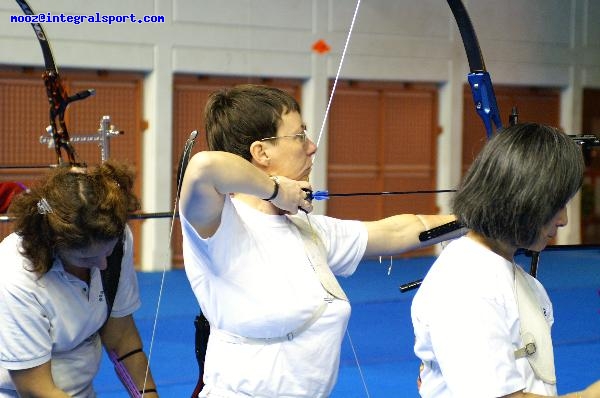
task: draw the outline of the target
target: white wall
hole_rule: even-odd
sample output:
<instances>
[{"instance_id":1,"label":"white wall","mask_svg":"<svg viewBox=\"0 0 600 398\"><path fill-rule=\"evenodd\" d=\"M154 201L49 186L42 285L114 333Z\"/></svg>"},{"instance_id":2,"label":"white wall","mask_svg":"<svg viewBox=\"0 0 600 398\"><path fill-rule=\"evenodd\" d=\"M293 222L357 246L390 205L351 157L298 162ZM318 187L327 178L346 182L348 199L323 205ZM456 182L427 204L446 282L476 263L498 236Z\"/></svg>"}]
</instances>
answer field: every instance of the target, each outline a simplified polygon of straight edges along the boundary
<instances>
[{"instance_id":1,"label":"white wall","mask_svg":"<svg viewBox=\"0 0 600 398\"><path fill-rule=\"evenodd\" d=\"M43 23L59 67L139 71L146 73L144 115L150 126L144 137L144 211L164 211L171 208L170 193L163 188L169 185L171 171L163 165L174 163L164 135L171 134L172 78L173 73L220 75L288 77L305 79L303 98L304 117L313 132L320 130L328 98L328 81L336 75L341 53L356 4L354 0L107 0L101 1L29 0L32 8L39 13L126 15L164 15L165 24ZM561 124L569 132L579 132L581 127L581 97L583 88L600 86L600 0L472 0L465 2L476 30L494 84L558 87L563 90ZM447 3L440 0L362 0L340 77L354 79L437 82L440 86L440 122L443 132L439 138L438 183L440 188L456 186L460 175L462 88L468 68L462 43ZM29 24L10 23L10 15L22 15L16 2L0 3L0 64L42 66L41 52ZM152 270L170 262L168 240L169 222L156 220L145 223L142 259L144 269ZM320 153L317 157L313 179L315 187L326 188L326 128ZM559 236L559 243L577 243L580 239L575 207L571 214L572 224ZM325 39L333 49L328 55L312 53L311 45L318 39ZM448 203L439 202L443 211L448 211Z\"/></svg>"}]
</instances>

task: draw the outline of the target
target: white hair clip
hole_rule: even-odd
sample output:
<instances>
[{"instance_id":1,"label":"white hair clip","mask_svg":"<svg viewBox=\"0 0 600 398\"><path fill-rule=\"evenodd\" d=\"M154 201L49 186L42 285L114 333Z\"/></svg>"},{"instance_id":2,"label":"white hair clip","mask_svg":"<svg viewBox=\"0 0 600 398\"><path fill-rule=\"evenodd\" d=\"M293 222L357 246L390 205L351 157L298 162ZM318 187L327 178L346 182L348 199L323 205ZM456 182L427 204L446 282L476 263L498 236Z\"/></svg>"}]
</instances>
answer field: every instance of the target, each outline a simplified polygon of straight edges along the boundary
<instances>
[{"instance_id":1,"label":"white hair clip","mask_svg":"<svg viewBox=\"0 0 600 398\"><path fill-rule=\"evenodd\" d=\"M46 199L42 197L37 203L37 207L39 215L40 214L46 214L54 212L52 208Z\"/></svg>"}]
</instances>

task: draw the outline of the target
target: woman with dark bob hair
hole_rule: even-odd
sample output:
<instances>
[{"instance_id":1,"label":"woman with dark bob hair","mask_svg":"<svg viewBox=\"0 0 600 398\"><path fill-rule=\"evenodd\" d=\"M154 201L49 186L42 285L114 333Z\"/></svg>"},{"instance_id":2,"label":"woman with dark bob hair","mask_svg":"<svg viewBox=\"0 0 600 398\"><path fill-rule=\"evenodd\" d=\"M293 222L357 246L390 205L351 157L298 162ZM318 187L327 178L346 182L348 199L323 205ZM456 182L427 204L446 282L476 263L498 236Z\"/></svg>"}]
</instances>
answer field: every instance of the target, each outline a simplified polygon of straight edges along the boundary
<instances>
[{"instance_id":1,"label":"woman with dark bob hair","mask_svg":"<svg viewBox=\"0 0 600 398\"><path fill-rule=\"evenodd\" d=\"M412 306L412 320L416 338L415 353L422 361L419 391L422 397L491 398L557 396L552 342L550 332L553 321L552 305L543 286L514 262L513 257L519 247L540 252L556 235L557 229L567 224L566 205L581 187L584 165L580 148L565 134L552 127L531 123L510 126L501 131L485 146L468 171L454 199L453 212L469 232L446 247L428 273L414 299ZM600 398L600 381L583 391L564 395L568 397Z\"/></svg>"},{"instance_id":2,"label":"woman with dark bob hair","mask_svg":"<svg viewBox=\"0 0 600 398\"><path fill-rule=\"evenodd\" d=\"M94 397L93 380L100 367L101 346L118 357L125 372L116 372L122 377L129 377L134 389L145 390L145 396L156 395L154 380L147 370L147 360L132 313L140 307L139 291L133 263L133 237L126 223L129 213L140 208L133 190L133 172L124 165L109 161L100 166L87 168L57 167L28 192L15 196L9 208L9 214L14 217L15 231L0 243L0 326L0 397Z\"/></svg>"}]
</instances>

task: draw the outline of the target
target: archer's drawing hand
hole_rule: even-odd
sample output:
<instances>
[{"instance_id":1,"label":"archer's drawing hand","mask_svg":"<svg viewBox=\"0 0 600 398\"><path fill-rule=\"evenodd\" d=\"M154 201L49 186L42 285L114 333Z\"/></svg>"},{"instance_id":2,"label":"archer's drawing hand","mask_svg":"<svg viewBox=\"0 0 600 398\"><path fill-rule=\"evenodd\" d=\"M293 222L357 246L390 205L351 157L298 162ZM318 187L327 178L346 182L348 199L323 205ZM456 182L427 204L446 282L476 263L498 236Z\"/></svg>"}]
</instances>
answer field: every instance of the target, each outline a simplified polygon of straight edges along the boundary
<instances>
[{"instance_id":1,"label":"archer's drawing hand","mask_svg":"<svg viewBox=\"0 0 600 398\"><path fill-rule=\"evenodd\" d=\"M271 200L271 203L288 214L295 214L300 210L301 210L307 213L311 212L313 208L308 192L312 190L311 184L306 181L297 181L281 176L276 176L279 187L279 191L276 197Z\"/></svg>"}]
</instances>

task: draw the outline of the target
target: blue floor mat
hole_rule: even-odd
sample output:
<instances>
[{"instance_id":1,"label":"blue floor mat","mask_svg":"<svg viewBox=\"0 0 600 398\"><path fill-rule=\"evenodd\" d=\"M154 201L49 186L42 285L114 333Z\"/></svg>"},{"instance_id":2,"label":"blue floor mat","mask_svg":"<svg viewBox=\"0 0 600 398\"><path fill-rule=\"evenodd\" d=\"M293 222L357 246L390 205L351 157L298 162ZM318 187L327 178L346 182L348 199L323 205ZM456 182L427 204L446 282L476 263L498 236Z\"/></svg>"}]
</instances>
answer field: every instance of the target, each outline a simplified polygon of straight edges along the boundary
<instances>
[{"instance_id":1,"label":"blue floor mat","mask_svg":"<svg viewBox=\"0 0 600 398\"><path fill-rule=\"evenodd\" d=\"M413 338L410 316L410 305L415 292L401 293L398 288L402 284L422 278L434 260L431 256L407 259L394 259L390 275L388 275L389 259L363 261L355 275L340 280L352 303L352 314L348 328L349 334L343 342L339 377L331 398L366 398L365 383L371 398L417 397L416 380L419 364L413 353ZM541 254L538 277L546 287L554 305L555 321L553 333L559 393L582 389L600 376L600 250L583 248L579 250L557 251L550 250ZM156 328L154 322L162 277L162 273L138 273L143 305L135 316L147 353L155 330L151 361L152 370L162 398L189 397L195 386L198 372L194 352L194 318L198 312L198 305L183 271L166 272ZM99 398L127 397L114 373L106 356L94 384ZM522 256L517 260L527 268L529 258Z\"/></svg>"}]
</instances>

